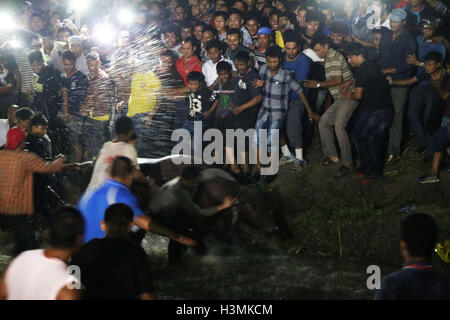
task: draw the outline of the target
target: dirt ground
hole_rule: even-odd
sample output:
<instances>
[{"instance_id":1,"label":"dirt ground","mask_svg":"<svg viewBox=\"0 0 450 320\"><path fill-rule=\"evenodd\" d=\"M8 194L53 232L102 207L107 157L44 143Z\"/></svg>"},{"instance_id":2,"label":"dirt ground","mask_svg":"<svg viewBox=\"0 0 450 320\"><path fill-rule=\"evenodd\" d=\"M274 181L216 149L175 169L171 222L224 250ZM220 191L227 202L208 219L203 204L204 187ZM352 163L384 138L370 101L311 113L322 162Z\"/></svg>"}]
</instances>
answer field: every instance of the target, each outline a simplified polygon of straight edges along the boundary
<instances>
[{"instance_id":1,"label":"dirt ground","mask_svg":"<svg viewBox=\"0 0 450 320\"><path fill-rule=\"evenodd\" d=\"M310 164L300 171L296 171L294 165L290 163L282 166L276 179L266 189L271 195L282 199L286 221L292 234L292 238L280 245L292 255L339 257L348 260L365 261L375 264L400 265L401 261L399 250L399 230L400 222L409 212L420 212L427 213L434 217L439 227L439 242L450 239L450 171L440 171L441 183L418 185L418 178L427 172L429 165L415 152L412 143L407 147L404 155L398 163L386 168L384 176L370 184L361 185L358 178L351 175L338 177L338 166L332 165L325 167L320 164L321 157L320 146L316 144L310 150L308 156ZM433 261L437 267L450 274L450 265L444 263L434 254Z\"/></svg>"}]
</instances>

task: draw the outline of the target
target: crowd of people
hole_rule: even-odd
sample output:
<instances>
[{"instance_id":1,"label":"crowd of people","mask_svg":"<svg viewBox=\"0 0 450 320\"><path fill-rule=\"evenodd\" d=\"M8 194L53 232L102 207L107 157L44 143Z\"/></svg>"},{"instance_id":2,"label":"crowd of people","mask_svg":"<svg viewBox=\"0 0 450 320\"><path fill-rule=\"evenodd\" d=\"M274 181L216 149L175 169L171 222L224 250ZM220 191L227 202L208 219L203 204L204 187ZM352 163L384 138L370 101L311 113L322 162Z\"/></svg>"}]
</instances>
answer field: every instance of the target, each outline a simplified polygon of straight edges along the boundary
<instances>
[{"instance_id":1,"label":"crowd of people","mask_svg":"<svg viewBox=\"0 0 450 320\"><path fill-rule=\"evenodd\" d=\"M124 240L131 229L141 229L163 235L184 246L201 246L200 241L145 215L129 188L135 179L155 187L139 170L137 158L158 158L170 155L175 143L171 138L174 130L182 128L193 134L199 126L203 132L210 128L218 129L225 137L227 129L255 130L254 136L247 140L242 155L228 146L223 149L229 172L243 183L258 181L262 165L259 156L255 168L251 168L250 153L261 149L260 130L268 130L267 149L281 148L280 164L292 163L297 171L308 165L307 156L314 136L319 136L323 154L320 166L338 165L339 175L356 175L364 185L382 176L384 167L399 162L406 142L413 140L417 150L431 164L430 172L419 178L418 183L440 182L439 172L450 153L450 64L447 52L450 48L450 7L442 0L391 1L387 0L297 0L233 0L87 1L91 7L83 10L82 3L73 2L70 6L54 0L15 3L8 11L11 17L0 30L0 118L0 190L0 220L14 230L17 255L0 286L0 298L78 298L77 292L64 290L63 264L54 259L65 261L78 251L83 242L88 242L73 258L82 269L87 298L111 297L152 299L156 297L142 248ZM66 208L44 219L49 230L47 250L39 250L29 219L49 193L57 197L47 182L47 174L78 168L80 162L97 158L89 188L79 201L77 208ZM189 197L200 173L191 168L184 172L173 197L184 195L180 202L196 215L207 216L231 207L236 199L226 198L222 204L209 210L200 209ZM49 288L44 294L24 290L26 278L20 279L20 271L30 263L54 270L54 278L46 284L36 281L36 288ZM128 275L112 285L107 283L114 273L97 276L107 263ZM203 149L203 141L193 138L192 149ZM273 130L279 130L279 140L272 139ZM119 265L113 254L124 256Z\"/></svg>"}]
</instances>

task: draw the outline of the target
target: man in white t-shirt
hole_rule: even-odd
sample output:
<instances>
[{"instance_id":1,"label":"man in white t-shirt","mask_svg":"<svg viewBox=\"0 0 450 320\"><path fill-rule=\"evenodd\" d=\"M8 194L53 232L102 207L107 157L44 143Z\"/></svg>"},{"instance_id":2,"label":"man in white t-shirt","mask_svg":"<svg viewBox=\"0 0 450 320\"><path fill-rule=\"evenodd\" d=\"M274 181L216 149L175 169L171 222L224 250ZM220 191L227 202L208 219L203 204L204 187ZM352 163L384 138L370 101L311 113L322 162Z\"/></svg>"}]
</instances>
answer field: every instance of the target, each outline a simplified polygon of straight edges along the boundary
<instances>
[{"instance_id":1,"label":"man in white t-shirt","mask_svg":"<svg viewBox=\"0 0 450 320\"><path fill-rule=\"evenodd\" d=\"M79 270L75 266L69 269L66 263L72 255L80 249L83 241L85 222L82 215L77 209L70 207L66 207L54 213L48 224L48 245L45 249L29 250L23 252L13 260L5 272L0 282L0 300L78 300L81 287Z\"/></svg>"},{"instance_id":2,"label":"man in white t-shirt","mask_svg":"<svg viewBox=\"0 0 450 320\"><path fill-rule=\"evenodd\" d=\"M109 169L110 165L116 157L121 156L129 158L137 169L139 168L137 161L137 152L135 148L136 138L132 121L129 117L123 116L116 120L115 126L114 128L117 138L111 141L105 143L99 153L87 190L91 190L96 188L103 184L108 177L109 179Z\"/></svg>"},{"instance_id":3,"label":"man in white t-shirt","mask_svg":"<svg viewBox=\"0 0 450 320\"><path fill-rule=\"evenodd\" d=\"M15 116L16 111L21 108L19 106L15 105L11 105L8 109L7 119L0 119L0 149L4 147L6 143L7 132L8 132L10 128L14 127L17 123Z\"/></svg>"},{"instance_id":4,"label":"man in white t-shirt","mask_svg":"<svg viewBox=\"0 0 450 320\"><path fill-rule=\"evenodd\" d=\"M217 64L221 61L226 61L232 65L233 70L236 70L233 61L230 60L223 57L223 49L222 45L220 41L216 39L212 39L206 43L205 47L209 59L202 67L202 72L205 77L205 82L208 87L212 86L217 79L218 75L216 68Z\"/></svg>"}]
</instances>

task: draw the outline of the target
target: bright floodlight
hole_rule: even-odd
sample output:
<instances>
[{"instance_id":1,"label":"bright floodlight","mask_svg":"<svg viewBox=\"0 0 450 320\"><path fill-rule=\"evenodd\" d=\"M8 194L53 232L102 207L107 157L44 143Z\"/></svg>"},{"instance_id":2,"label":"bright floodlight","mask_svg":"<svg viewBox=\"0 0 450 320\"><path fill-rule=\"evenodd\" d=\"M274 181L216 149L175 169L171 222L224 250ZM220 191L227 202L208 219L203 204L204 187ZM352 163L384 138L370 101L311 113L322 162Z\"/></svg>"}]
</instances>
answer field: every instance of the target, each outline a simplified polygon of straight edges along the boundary
<instances>
[{"instance_id":1,"label":"bright floodlight","mask_svg":"<svg viewBox=\"0 0 450 320\"><path fill-rule=\"evenodd\" d=\"M0 15L0 21L1 21L0 25L0 29L3 30L13 30L16 26L13 18L12 15L6 12L1 12Z\"/></svg>"},{"instance_id":2,"label":"bright floodlight","mask_svg":"<svg viewBox=\"0 0 450 320\"><path fill-rule=\"evenodd\" d=\"M118 16L118 22L124 25L128 25L132 23L134 19L134 15L133 12L128 9L123 9L119 11Z\"/></svg>"},{"instance_id":3,"label":"bright floodlight","mask_svg":"<svg viewBox=\"0 0 450 320\"><path fill-rule=\"evenodd\" d=\"M16 49L21 47L21 43L17 40L11 40L10 43L11 47Z\"/></svg>"},{"instance_id":4,"label":"bright floodlight","mask_svg":"<svg viewBox=\"0 0 450 320\"><path fill-rule=\"evenodd\" d=\"M90 3L90 0L71 0L71 2L70 7L75 11L81 12L85 10L89 7Z\"/></svg>"},{"instance_id":5,"label":"bright floodlight","mask_svg":"<svg viewBox=\"0 0 450 320\"><path fill-rule=\"evenodd\" d=\"M102 45L110 45L114 43L116 39L117 33L116 31L111 25L107 24L99 24L94 27L94 37L96 41L97 42Z\"/></svg>"}]
</instances>

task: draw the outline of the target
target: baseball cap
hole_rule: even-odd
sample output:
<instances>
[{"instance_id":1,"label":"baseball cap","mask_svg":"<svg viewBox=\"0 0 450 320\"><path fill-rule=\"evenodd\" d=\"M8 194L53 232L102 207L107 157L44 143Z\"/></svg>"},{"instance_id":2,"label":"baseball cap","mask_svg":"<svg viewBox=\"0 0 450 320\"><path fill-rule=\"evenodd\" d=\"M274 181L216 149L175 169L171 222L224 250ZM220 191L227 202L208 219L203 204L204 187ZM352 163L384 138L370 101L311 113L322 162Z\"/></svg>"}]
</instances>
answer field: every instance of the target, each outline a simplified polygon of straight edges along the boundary
<instances>
[{"instance_id":1,"label":"baseball cap","mask_svg":"<svg viewBox=\"0 0 450 320\"><path fill-rule=\"evenodd\" d=\"M260 27L258 30L257 35L263 34L266 35L271 35L272 32L271 31L268 27Z\"/></svg>"},{"instance_id":2,"label":"baseball cap","mask_svg":"<svg viewBox=\"0 0 450 320\"><path fill-rule=\"evenodd\" d=\"M406 19L407 15L407 14L404 10L400 9L393 9L390 15L390 20L396 22L400 22Z\"/></svg>"},{"instance_id":3,"label":"baseball cap","mask_svg":"<svg viewBox=\"0 0 450 320\"><path fill-rule=\"evenodd\" d=\"M7 132L7 141L5 147L6 150L12 150L16 149L25 138L26 137L26 133L25 132L22 128L18 127L14 127Z\"/></svg>"}]
</instances>

